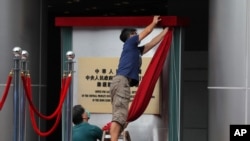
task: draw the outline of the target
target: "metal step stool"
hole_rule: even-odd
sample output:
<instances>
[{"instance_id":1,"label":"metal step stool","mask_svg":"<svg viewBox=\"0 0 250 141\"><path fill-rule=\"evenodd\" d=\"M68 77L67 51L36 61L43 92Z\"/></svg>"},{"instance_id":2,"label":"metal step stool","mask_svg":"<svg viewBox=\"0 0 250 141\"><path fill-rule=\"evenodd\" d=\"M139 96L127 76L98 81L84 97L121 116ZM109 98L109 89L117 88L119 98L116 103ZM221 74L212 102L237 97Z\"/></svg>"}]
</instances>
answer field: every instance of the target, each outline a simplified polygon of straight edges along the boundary
<instances>
[{"instance_id":1,"label":"metal step stool","mask_svg":"<svg viewBox=\"0 0 250 141\"><path fill-rule=\"evenodd\" d=\"M118 141L131 141L131 139L128 131L123 131L120 135L118 139ZM102 140L103 141L110 141L111 139L111 137L108 131L103 131Z\"/></svg>"}]
</instances>

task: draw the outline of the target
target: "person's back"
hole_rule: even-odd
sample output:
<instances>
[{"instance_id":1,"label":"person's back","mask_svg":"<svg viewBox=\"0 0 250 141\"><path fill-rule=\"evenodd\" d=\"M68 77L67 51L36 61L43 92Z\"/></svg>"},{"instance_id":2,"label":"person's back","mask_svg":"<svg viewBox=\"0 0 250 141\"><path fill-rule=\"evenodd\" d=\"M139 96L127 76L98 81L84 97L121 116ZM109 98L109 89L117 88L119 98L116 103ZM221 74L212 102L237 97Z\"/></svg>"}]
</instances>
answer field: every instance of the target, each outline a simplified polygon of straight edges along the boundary
<instances>
[{"instance_id":1,"label":"person's back","mask_svg":"<svg viewBox=\"0 0 250 141\"><path fill-rule=\"evenodd\" d=\"M102 136L102 130L98 126L89 124L88 121L89 117L90 119L90 114L87 112L85 110L81 105L77 105L73 107L73 119L74 127L73 125L72 135L73 141L94 141L101 140Z\"/></svg>"},{"instance_id":2,"label":"person's back","mask_svg":"<svg viewBox=\"0 0 250 141\"><path fill-rule=\"evenodd\" d=\"M102 136L102 130L98 127L94 125L92 125L86 122L81 122L83 123L78 124L73 127L73 141L96 141L97 139L101 140Z\"/></svg>"}]
</instances>

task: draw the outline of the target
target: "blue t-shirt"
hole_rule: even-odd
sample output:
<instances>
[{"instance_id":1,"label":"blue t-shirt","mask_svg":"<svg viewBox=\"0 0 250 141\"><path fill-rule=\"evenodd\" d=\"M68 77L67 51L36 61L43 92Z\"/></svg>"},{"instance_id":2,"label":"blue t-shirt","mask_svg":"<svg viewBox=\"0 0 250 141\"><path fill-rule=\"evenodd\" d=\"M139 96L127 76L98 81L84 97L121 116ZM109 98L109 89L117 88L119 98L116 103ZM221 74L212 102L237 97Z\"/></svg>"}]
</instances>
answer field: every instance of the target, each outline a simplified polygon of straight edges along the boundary
<instances>
[{"instance_id":1,"label":"blue t-shirt","mask_svg":"<svg viewBox=\"0 0 250 141\"><path fill-rule=\"evenodd\" d=\"M72 136L73 140L71 141L96 141L97 139L101 140L102 136L102 131L98 126L94 125L92 125L86 122L83 122L74 126L72 132Z\"/></svg>"},{"instance_id":2,"label":"blue t-shirt","mask_svg":"<svg viewBox=\"0 0 250 141\"><path fill-rule=\"evenodd\" d=\"M137 35L135 36L133 36L130 38L124 43L123 48L119 62L117 73L117 75L122 75L132 80L130 86L134 86L138 85L139 81L139 76L141 64L142 63L141 58L142 52L144 48L145 47L138 47L139 43L139 36Z\"/></svg>"}]
</instances>

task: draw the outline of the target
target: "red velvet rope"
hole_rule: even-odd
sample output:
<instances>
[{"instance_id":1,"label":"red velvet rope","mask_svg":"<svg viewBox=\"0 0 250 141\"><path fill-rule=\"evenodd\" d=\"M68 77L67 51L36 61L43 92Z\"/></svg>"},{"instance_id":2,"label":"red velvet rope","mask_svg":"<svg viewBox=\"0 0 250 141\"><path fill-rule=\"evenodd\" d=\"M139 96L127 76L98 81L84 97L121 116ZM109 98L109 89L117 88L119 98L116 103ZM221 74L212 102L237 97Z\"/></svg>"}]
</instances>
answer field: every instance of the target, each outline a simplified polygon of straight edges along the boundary
<instances>
[{"instance_id":1,"label":"red velvet rope","mask_svg":"<svg viewBox=\"0 0 250 141\"><path fill-rule=\"evenodd\" d=\"M33 94L28 95L29 90L29 86L28 88L26 80L27 78L23 75L22 74L22 79L27 98L31 108L38 116L46 120L50 120L54 118L56 116L57 116L60 111L61 111L64 100L67 94L68 89L70 84L71 78L71 76L69 76L66 80L65 76L62 81L62 86L63 84L61 91L61 96L59 104L55 111L51 115L47 116L40 113L35 107L32 101L32 97L31 96L29 96ZM29 77L28 79L30 81L31 81ZM30 93L32 93L31 90Z\"/></svg>"},{"instance_id":2,"label":"red velvet rope","mask_svg":"<svg viewBox=\"0 0 250 141\"><path fill-rule=\"evenodd\" d=\"M38 135L43 136L47 136L51 134L53 131L54 133L54 131L58 125L59 122L61 118L61 112L57 114L57 117L55 123L51 128L49 131L45 132L40 131L36 123L34 115L34 112L33 112L31 107L29 105L29 107L31 122L33 126L33 128Z\"/></svg>"},{"instance_id":3,"label":"red velvet rope","mask_svg":"<svg viewBox=\"0 0 250 141\"><path fill-rule=\"evenodd\" d=\"M51 134L53 131L54 133L54 131L58 125L61 118L61 111L59 111L59 114L58 112L57 117L55 123L51 128L49 131L45 132L40 131L36 123L36 122L33 109L30 104L29 107L30 115L32 126L33 124L33 128L38 135L43 136L47 136ZM32 98L31 91L31 80L29 76L26 80L27 80L28 93L27 93L30 98ZM68 84L70 83L71 77L69 77L67 78L65 83ZM67 93L67 87L63 87L63 91L65 92L66 91Z\"/></svg>"},{"instance_id":4,"label":"red velvet rope","mask_svg":"<svg viewBox=\"0 0 250 141\"><path fill-rule=\"evenodd\" d=\"M3 95L0 101L0 112L4 104L8 94L10 86L12 79L12 74L14 73L10 72L9 76L8 76L5 88Z\"/></svg>"}]
</instances>

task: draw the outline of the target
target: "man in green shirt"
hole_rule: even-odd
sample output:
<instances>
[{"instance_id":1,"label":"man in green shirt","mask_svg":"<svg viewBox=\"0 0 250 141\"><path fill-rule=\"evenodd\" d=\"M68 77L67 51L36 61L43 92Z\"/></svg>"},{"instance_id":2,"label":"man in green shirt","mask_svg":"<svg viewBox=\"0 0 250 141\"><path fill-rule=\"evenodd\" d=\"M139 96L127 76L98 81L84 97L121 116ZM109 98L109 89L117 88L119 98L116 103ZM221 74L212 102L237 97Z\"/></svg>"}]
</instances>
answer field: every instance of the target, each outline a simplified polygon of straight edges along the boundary
<instances>
[{"instance_id":1,"label":"man in green shirt","mask_svg":"<svg viewBox=\"0 0 250 141\"><path fill-rule=\"evenodd\" d=\"M73 137L72 135L73 141L94 141L101 140L102 136L102 132L104 132L98 126L94 125L88 123L89 115L89 113L85 111L85 109L80 105L75 105L72 112L73 114L73 122L74 124L72 134L73 132Z\"/></svg>"}]
</instances>

